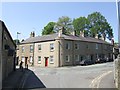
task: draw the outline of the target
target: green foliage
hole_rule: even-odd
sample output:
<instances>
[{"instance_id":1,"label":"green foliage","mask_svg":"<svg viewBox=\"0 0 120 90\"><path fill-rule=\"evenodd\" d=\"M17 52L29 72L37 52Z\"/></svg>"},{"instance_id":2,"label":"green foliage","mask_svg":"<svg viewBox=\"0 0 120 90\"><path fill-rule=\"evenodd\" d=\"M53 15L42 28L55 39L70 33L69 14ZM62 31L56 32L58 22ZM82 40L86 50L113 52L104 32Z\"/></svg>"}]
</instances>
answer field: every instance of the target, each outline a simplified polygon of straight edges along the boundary
<instances>
[{"instance_id":1,"label":"green foliage","mask_svg":"<svg viewBox=\"0 0 120 90\"><path fill-rule=\"evenodd\" d=\"M42 31L42 35L46 35L51 34L56 32L54 30L55 22L49 22L44 28Z\"/></svg>"},{"instance_id":2,"label":"green foliage","mask_svg":"<svg viewBox=\"0 0 120 90\"><path fill-rule=\"evenodd\" d=\"M110 25L105 18L100 12L95 12L91 14L90 13L86 19L86 17L82 17L76 18L72 21L72 19L67 16L64 16L60 17L56 23L54 22L49 22L44 28L42 32L42 35L45 35L58 32L60 29L64 27L65 30L63 31L65 31L64 34L69 34L74 30L75 30L77 35L81 34L80 33L80 31L84 31L86 37L87 36L95 37L97 34L99 38L102 37L104 37L105 40L106 38L111 39L113 36L113 31Z\"/></svg>"},{"instance_id":3,"label":"green foliage","mask_svg":"<svg viewBox=\"0 0 120 90\"><path fill-rule=\"evenodd\" d=\"M63 26L65 30L65 34L70 34L70 33L73 29L72 21L71 18L70 18L67 16L63 16L59 18L55 26L55 29L57 33Z\"/></svg>"},{"instance_id":4,"label":"green foliage","mask_svg":"<svg viewBox=\"0 0 120 90\"><path fill-rule=\"evenodd\" d=\"M104 36L105 39L107 35L108 40L109 38L110 40L113 36L112 29L111 27L103 15L100 14L102 13L96 12L95 12L89 15L88 16L87 18L89 22L89 28L90 36L95 37L96 33L97 35L98 33L99 37Z\"/></svg>"},{"instance_id":5,"label":"green foliage","mask_svg":"<svg viewBox=\"0 0 120 90\"><path fill-rule=\"evenodd\" d=\"M87 34L88 26L88 21L86 17L80 17L73 20L74 31L75 30L77 35L78 35L81 33L79 32L84 30Z\"/></svg>"}]
</instances>

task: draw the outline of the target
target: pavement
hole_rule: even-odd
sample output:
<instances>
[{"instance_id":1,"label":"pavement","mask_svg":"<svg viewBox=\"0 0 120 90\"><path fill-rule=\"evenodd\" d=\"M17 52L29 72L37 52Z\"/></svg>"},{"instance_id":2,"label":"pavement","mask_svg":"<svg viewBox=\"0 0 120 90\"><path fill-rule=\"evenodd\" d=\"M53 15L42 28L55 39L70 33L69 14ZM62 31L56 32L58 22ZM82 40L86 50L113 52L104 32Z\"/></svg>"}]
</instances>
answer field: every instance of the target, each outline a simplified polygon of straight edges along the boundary
<instances>
[{"instance_id":1,"label":"pavement","mask_svg":"<svg viewBox=\"0 0 120 90\"><path fill-rule=\"evenodd\" d=\"M2 90L8 90L6 89L15 90L13 89L18 90L19 90L19 89L21 86L20 87L21 83L22 82L23 82L27 73L30 71L26 69L23 69L23 72L22 70L17 68L16 71L11 72L8 77L4 80L3 81Z\"/></svg>"}]
</instances>

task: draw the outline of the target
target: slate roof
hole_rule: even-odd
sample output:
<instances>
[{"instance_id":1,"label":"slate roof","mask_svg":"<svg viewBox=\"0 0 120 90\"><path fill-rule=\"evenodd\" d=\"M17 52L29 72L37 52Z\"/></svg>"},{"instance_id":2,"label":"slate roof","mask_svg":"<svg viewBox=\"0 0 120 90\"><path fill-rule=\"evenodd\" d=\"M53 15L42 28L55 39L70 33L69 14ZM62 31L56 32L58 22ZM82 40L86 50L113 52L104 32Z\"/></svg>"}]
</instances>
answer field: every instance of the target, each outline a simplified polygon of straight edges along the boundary
<instances>
[{"instance_id":1,"label":"slate roof","mask_svg":"<svg viewBox=\"0 0 120 90\"><path fill-rule=\"evenodd\" d=\"M54 40L58 37L58 33L53 34L47 35L46 35L34 37L29 38L22 42L21 43L21 44L30 43L40 42L49 41L53 41ZM93 42L100 43L111 44L103 40L90 37L84 37L80 36L68 35L62 34L62 37L64 37L64 39L69 40L76 40L80 41Z\"/></svg>"}]
</instances>

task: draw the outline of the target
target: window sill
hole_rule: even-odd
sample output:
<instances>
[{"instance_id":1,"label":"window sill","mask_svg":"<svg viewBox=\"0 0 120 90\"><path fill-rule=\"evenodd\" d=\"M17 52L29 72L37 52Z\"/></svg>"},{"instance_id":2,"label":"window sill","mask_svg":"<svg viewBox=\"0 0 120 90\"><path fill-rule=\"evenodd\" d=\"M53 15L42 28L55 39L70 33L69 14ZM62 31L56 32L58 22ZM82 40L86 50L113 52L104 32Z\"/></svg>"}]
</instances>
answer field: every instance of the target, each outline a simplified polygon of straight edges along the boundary
<instances>
[{"instance_id":1,"label":"window sill","mask_svg":"<svg viewBox=\"0 0 120 90\"><path fill-rule=\"evenodd\" d=\"M50 52L54 52L54 50L50 50Z\"/></svg>"},{"instance_id":2,"label":"window sill","mask_svg":"<svg viewBox=\"0 0 120 90\"><path fill-rule=\"evenodd\" d=\"M66 63L69 63L71 61L66 61Z\"/></svg>"},{"instance_id":3,"label":"window sill","mask_svg":"<svg viewBox=\"0 0 120 90\"><path fill-rule=\"evenodd\" d=\"M54 62L50 62L50 64L54 64Z\"/></svg>"},{"instance_id":4,"label":"window sill","mask_svg":"<svg viewBox=\"0 0 120 90\"><path fill-rule=\"evenodd\" d=\"M38 64L41 64L41 62L38 62Z\"/></svg>"}]
</instances>

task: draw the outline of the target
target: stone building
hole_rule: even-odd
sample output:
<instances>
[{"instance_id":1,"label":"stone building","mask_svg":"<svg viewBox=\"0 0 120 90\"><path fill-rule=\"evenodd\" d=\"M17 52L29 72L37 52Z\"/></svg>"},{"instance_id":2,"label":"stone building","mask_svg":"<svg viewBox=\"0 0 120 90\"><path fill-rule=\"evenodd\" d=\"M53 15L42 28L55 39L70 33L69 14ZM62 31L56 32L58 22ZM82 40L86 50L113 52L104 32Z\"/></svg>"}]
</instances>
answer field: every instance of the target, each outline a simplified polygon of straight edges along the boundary
<instances>
[{"instance_id":1,"label":"stone building","mask_svg":"<svg viewBox=\"0 0 120 90\"><path fill-rule=\"evenodd\" d=\"M3 21L0 21L0 73L1 71L0 76L1 76L0 79L1 81L0 82L1 84L3 79L4 80L10 73L11 72L14 70L15 66L15 56L16 58L15 53L15 48L16 46L8 30Z\"/></svg>"},{"instance_id":2,"label":"stone building","mask_svg":"<svg viewBox=\"0 0 120 90\"><path fill-rule=\"evenodd\" d=\"M60 30L59 33L52 34L48 35L38 36L35 37L34 31L33 33L34 34L29 36L31 37L25 40L19 44L19 49L17 52L17 56L19 59L20 62L21 60L29 65L37 66L42 67L58 67L72 65L79 65L82 60L86 59L90 59L94 61L99 57L106 58L112 58L113 53L112 48L113 48L112 44L109 43L103 40L99 39L97 38L99 37L94 38L90 37L84 37L84 33L81 33L80 36L77 36L74 32L72 35L68 35L64 34L63 30Z\"/></svg>"}]
</instances>

